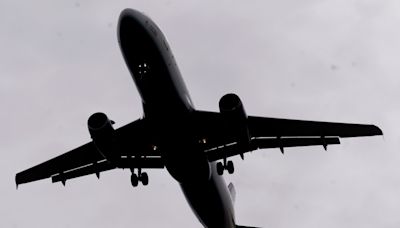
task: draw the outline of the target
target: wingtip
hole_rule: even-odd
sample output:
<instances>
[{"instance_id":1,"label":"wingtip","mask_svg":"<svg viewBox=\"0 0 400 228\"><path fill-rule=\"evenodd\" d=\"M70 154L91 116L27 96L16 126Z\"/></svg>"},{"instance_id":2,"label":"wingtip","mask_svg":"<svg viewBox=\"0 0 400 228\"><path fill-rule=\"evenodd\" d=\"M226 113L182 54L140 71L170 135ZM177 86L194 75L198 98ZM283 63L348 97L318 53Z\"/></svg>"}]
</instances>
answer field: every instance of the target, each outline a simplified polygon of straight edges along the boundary
<instances>
[{"instance_id":1,"label":"wingtip","mask_svg":"<svg viewBox=\"0 0 400 228\"><path fill-rule=\"evenodd\" d=\"M383 132L378 126L374 125L373 124L374 130L376 135L382 135L383 136L384 135Z\"/></svg>"},{"instance_id":2,"label":"wingtip","mask_svg":"<svg viewBox=\"0 0 400 228\"><path fill-rule=\"evenodd\" d=\"M18 174L15 175L15 180L16 188L18 191L18 187L20 183L18 180L19 178L18 179Z\"/></svg>"},{"instance_id":3,"label":"wingtip","mask_svg":"<svg viewBox=\"0 0 400 228\"><path fill-rule=\"evenodd\" d=\"M21 173L17 173L15 176L15 181L16 187L18 190L19 185L24 184L28 182L30 182L25 179L23 172L19 172Z\"/></svg>"}]
</instances>

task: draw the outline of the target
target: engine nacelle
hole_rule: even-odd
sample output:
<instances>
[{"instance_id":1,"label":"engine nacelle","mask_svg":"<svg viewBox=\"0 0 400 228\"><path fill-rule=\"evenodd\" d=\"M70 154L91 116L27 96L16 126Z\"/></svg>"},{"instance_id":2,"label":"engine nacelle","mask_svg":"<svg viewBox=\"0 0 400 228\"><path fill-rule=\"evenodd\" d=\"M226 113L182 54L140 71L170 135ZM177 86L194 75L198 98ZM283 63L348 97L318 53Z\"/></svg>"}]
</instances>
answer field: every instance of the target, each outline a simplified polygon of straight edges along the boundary
<instances>
[{"instance_id":1,"label":"engine nacelle","mask_svg":"<svg viewBox=\"0 0 400 228\"><path fill-rule=\"evenodd\" d=\"M104 158L111 162L116 162L119 157L113 149L114 145L114 129L112 125L114 122L109 119L106 114L98 112L91 115L88 120L88 126L89 132L94 143L97 148Z\"/></svg>"},{"instance_id":2,"label":"engine nacelle","mask_svg":"<svg viewBox=\"0 0 400 228\"><path fill-rule=\"evenodd\" d=\"M219 106L220 112L226 116L226 117L231 118L242 121L247 119L247 115L240 99L236 94L231 93L225 95L221 98L219 102Z\"/></svg>"},{"instance_id":3,"label":"engine nacelle","mask_svg":"<svg viewBox=\"0 0 400 228\"><path fill-rule=\"evenodd\" d=\"M91 115L88 120L88 127L90 135L93 140L101 138L107 138L111 136L113 134L114 130L112 126L113 122L109 120L106 114L99 112Z\"/></svg>"},{"instance_id":4,"label":"engine nacelle","mask_svg":"<svg viewBox=\"0 0 400 228\"><path fill-rule=\"evenodd\" d=\"M236 94L231 93L225 95L220 99L219 104L220 113L223 115L224 121L225 126L229 131L230 136L236 139L238 143L244 146L249 146L250 142L250 137L247 120L247 115L240 99Z\"/></svg>"}]
</instances>

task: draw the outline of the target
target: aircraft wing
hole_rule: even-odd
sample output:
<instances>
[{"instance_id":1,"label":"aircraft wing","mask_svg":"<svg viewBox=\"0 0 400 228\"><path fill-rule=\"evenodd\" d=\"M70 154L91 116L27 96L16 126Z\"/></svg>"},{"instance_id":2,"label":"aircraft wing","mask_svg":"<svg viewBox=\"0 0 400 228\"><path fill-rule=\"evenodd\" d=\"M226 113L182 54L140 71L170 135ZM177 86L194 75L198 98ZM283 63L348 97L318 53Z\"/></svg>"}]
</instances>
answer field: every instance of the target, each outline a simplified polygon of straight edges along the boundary
<instances>
[{"instance_id":1,"label":"aircraft wing","mask_svg":"<svg viewBox=\"0 0 400 228\"><path fill-rule=\"evenodd\" d=\"M100 172L106 171L116 168L163 168L164 166L159 152L153 149L151 139L147 133L144 125L143 120L137 120L120 128L115 131L115 152L118 156L118 163L109 163L98 150L94 143L90 142L54 158L28 169L17 174L15 178L17 185L52 177L52 182L62 181L64 185L66 180L86 175L95 174L99 177Z\"/></svg>"},{"instance_id":2,"label":"aircraft wing","mask_svg":"<svg viewBox=\"0 0 400 228\"><path fill-rule=\"evenodd\" d=\"M287 119L269 118L249 116L248 121L249 129L253 137L266 137L287 136L291 137L312 136L326 136L349 137L371 136L382 135L382 131L376 126L372 125L341 123L326 122L295 120Z\"/></svg>"},{"instance_id":3,"label":"aircraft wing","mask_svg":"<svg viewBox=\"0 0 400 228\"><path fill-rule=\"evenodd\" d=\"M209 161L213 161L237 155L242 155L246 152L264 148L280 148L282 154L285 147L292 147L321 145L326 149L327 145L334 144L340 144L339 138L346 137L353 137L382 135L382 131L377 127L373 125L356 124L325 122L284 119L250 116L247 119L247 125L251 139L249 144L246 148L239 144L237 139L229 131L224 122L222 114L214 112L198 111L195 115L198 123L197 127L199 133L198 137L207 141L205 148Z\"/></svg>"}]
</instances>

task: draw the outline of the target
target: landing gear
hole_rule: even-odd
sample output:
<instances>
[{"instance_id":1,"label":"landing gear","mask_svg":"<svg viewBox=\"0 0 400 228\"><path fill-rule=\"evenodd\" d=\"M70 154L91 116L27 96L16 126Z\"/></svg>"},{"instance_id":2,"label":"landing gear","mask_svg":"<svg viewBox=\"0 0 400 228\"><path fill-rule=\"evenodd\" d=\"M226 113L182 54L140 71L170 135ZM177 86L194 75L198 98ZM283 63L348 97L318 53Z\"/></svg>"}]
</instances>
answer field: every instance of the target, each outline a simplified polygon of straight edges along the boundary
<instances>
[{"instance_id":1,"label":"landing gear","mask_svg":"<svg viewBox=\"0 0 400 228\"><path fill-rule=\"evenodd\" d=\"M144 186L148 185L149 181L148 174L145 172L142 173L140 168L138 171L138 174L135 174L134 170L132 168L131 183L133 187L137 187L140 181Z\"/></svg>"},{"instance_id":2,"label":"landing gear","mask_svg":"<svg viewBox=\"0 0 400 228\"><path fill-rule=\"evenodd\" d=\"M226 167L225 168L228 172L229 174L233 174L234 172L234 166L232 161L228 161Z\"/></svg>"},{"instance_id":3,"label":"landing gear","mask_svg":"<svg viewBox=\"0 0 400 228\"><path fill-rule=\"evenodd\" d=\"M133 187L137 187L139 182L139 180L138 176L134 173L132 173L131 178L131 183Z\"/></svg>"},{"instance_id":4,"label":"landing gear","mask_svg":"<svg viewBox=\"0 0 400 228\"><path fill-rule=\"evenodd\" d=\"M223 175L224 169L224 167L222 163L220 162L219 161L216 165L216 167L218 175Z\"/></svg>"},{"instance_id":5,"label":"landing gear","mask_svg":"<svg viewBox=\"0 0 400 228\"><path fill-rule=\"evenodd\" d=\"M143 172L140 177L140 180L144 186L147 186L149 182L149 180L148 176L146 172Z\"/></svg>"},{"instance_id":6,"label":"landing gear","mask_svg":"<svg viewBox=\"0 0 400 228\"><path fill-rule=\"evenodd\" d=\"M225 169L226 170L227 170L229 174L233 174L234 172L234 165L232 161L228 161L224 160L224 163L220 162L217 163L216 166L217 171L218 175L223 175Z\"/></svg>"}]
</instances>

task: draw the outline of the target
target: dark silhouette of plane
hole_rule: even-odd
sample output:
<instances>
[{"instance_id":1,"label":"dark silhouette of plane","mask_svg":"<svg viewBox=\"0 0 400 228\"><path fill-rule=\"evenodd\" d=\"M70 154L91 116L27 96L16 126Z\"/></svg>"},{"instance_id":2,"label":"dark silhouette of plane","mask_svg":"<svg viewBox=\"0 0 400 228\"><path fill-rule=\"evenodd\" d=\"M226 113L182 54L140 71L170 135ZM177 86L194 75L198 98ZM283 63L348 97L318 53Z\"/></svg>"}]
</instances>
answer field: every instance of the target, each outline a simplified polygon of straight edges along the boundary
<instances>
[{"instance_id":1,"label":"dark silhouette of plane","mask_svg":"<svg viewBox=\"0 0 400 228\"><path fill-rule=\"evenodd\" d=\"M140 183L147 186L149 179L144 169L161 169L165 167L173 178L178 181L185 196L193 211L204 226L214 228L224 228L245 227L236 225L233 206L235 191L232 184L226 185L222 176L225 171L231 174L234 170L234 163L228 158L238 155L243 159L245 153L264 148L279 148L283 154L286 147L322 145L326 150L328 145L339 144L340 137L350 137L382 135L382 131L374 125L350 124L256 117L247 115L239 97L234 94L226 94L219 101L220 112L198 111L193 105L169 46L162 32L150 18L139 12L131 9L124 9L120 15L118 27L118 37L121 51L142 99L144 113L143 117L117 129L113 128L114 121L110 120L104 113L96 113L90 116L87 124L92 141L48 161L16 174L16 185L51 177L52 182L61 182L65 185L68 179L94 174L99 178L101 172L117 168L126 168L132 170L131 183L135 188Z\"/></svg>"}]
</instances>

